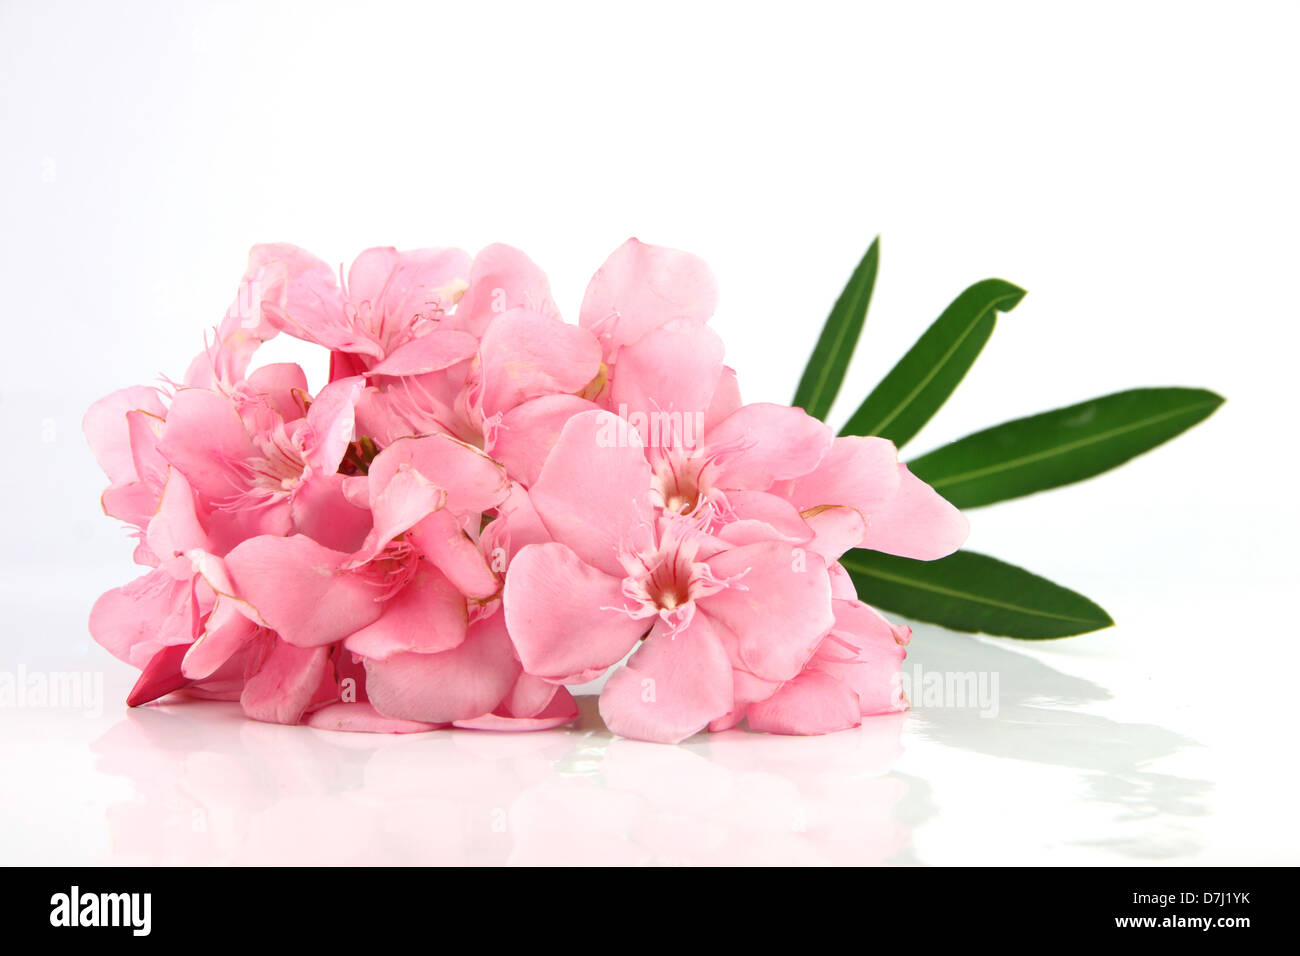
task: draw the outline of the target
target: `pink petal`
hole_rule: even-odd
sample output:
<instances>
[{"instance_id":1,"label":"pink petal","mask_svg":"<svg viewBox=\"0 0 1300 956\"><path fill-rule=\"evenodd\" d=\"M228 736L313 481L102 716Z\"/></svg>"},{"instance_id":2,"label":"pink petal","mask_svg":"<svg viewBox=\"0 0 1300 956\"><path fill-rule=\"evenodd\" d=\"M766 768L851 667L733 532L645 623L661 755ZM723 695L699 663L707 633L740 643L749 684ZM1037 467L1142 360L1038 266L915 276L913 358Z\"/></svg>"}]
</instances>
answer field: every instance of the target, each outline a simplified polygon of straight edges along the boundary
<instances>
[{"instance_id":1,"label":"pink petal","mask_svg":"<svg viewBox=\"0 0 1300 956\"><path fill-rule=\"evenodd\" d=\"M521 673L511 691L493 712L500 714L508 714L515 717L531 717L539 714L550 707L558 693L564 690L562 687L527 673Z\"/></svg>"},{"instance_id":2,"label":"pink petal","mask_svg":"<svg viewBox=\"0 0 1300 956\"><path fill-rule=\"evenodd\" d=\"M361 253L348 272L348 296L355 303L368 301L390 321L405 328L418 315L433 317L449 310L460 290L456 284L465 280L470 268L470 257L460 249L424 249L399 252L391 248L373 248Z\"/></svg>"},{"instance_id":3,"label":"pink petal","mask_svg":"<svg viewBox=\"0 0 1300 956\"><path fill-rule=\"evenodd\" d=\"M345 732L405 734L436 730L447 726L447 724L434 724L390 718L378 713L368 702L335 702L313 712L306 720L307 725L315 729Z\"/></svg>"},{"instance_id":4,"label":"pink petal","mask_svg":"<svg viewBox=\"0 0 1300 956\"><path fill-rule=\"evenodd\" d=\"M689 447L702 444L705 415L711 404L715 388L723 369L723 342L711 328L696 322L677 320L647 333L634 343L621 348L614 372L610 395L611 407L625 417L632 413L691 416L690 421L672 425L678 431L677 442L663 441L663 445L685 444L683 437L691 439ZM643 431L643 437L650 443L650 436ZM673 430L664 425L664 433Z\"/></svg>"},{"instance_id":5,"label":"pink petal","mask_svg":"<svg viewBox=\"0 0 1300 956\"><path fill-rule=\"evenodd\" d=\"M261 309L262 315L271 326L292 336L333 349L365 350L377 356L378 348L356 332L345 315L342 295L334 268L306 251L283 243L265 251L267 278Z\"/></svg>"},{"instance_id":6,"label":"pink petal","mask_svg":"<svg viewBox=\"0 0 1300 956\"><path fill-rule=\"evenodd\" d=\"M448 493L441 487L433 483L407 463L399 463L395 474L383 476L389 480L378 486L374 478L370 478L371 508L374 525L358 552L357 559L362 561L375 557L396 537L408 531L428 516L445 506Z\"/></svg>"},{"instance_id":7,"label":"pink petal","mask_svg":"<svg viewBox=\"0 0 1300 956\"><path fill-rule=\"evenodd\" d=\"M578 715L578 707L572 695L563 687L548 685L554 692L549 701L542 709L526 717L494 712L477 718L456 721L455 726L461 728L494 731L533 731L553 729L572 722Z\"/></svg>"},{"instance_id":8,"label":"pink petal","mask_svg":"<svg viewBox=\"0 0 1300 956\"><path fill-rule=\"evenodd\" d=\"M469 719L487 714L511 689L520 671L500 614L472 626L461 646L436 654L400 653L382 661L366 660L368 698L378 712L386 716L429 723L439 723Z\"/></svg>"},{"instance_id":9,"label":"pink petal","mask_svg":"<svg viewBox=\"0 0 1300 956\"><path fill-rule=\"evenodd\" d=\"M299 486L292 499L291 515L295 532L304 534L331 549L350 553L360 549L372 526L372 514L368 509L355 506L347 497L344 490L348 478L339 473L313 477Z\"/></svg>"},{"instance_id":10,"label":"pink petal","mask_svg":"<svg viewBox=\"0 0 1300 956\"><path fill-rule=\"evenodd\" d=\"M736 371L728 366L724 366L714 389L712 401L706 415L705 423L706 433L742 406Z\"/></svg>"},{"instance_id":11,"label":"pink petal","mask_svg":"<svg viewBox=\"0 0 1300 956\"><path fill-rule=\"evenodd\" d=\"M881 438L850 436L835 438L829 449L815 469L790 481L779 482L771 491L786 497L801 512L828 505L841 505L854 508L865 516L869 524L873 522L875 514L895 496L899 485L899 474L896 450L893 443Z\"/></svg>"},{"instance_id":12,"label":"pink petal","mask_svg":"<svg viewBox=\"0 0 1300 956\"><path fill-rule=\"evenodd\" d=\"M858 697L850 688L826 673L809 670L783 685L771 698L748 706L747 717L751 730L776 734L807 735L825 734L858 726L861 722Z\"/></svg>"},{"instance_id":13,"label":"pink petal","mask_svg":"<svg viewBox=\"0 0 1300 956\"><path fill-rule=\"evenodd\" d=\"M717 533L718 537L734 546L772 540L779 540L798 545L806 545L813 538L813 531L789 502L782 498L765 492L749 491L728 491L725 496L726 505L730 512L730 519Z\"/></svg>"},{"instance_id":14,"label":"pink petal","mask_svg":"<svg viewBox=\"0 0 1300 956\"><path fill-rule=\"evenodd\" d=\"M421 374L441 370L472 357L478 351L479 340L469 333L451 329L432 331L397 348L385 359L369 370L370 374L379 375L402 376Z\"/></svg>"},{"instance_id":15,"label":"pink petal","mask_svg":"<svg viewBox=\"0 0 1300 956\"><path fill-rule=\"evenodd\" d=\"M264 366L249 374L247 382L249 388L258 393L284 421L289 422L302 417L303 410L299 397L308 395L308 383L303 369L295 363L277 363Z\"/></svg>"},{"instance_id":16,"label":"pink petal","mask_svg":"<svg viewBox=\"0 0 1300 956\"><path fill-rule=\"evenodd\" d=\"M740 659L751 673L766 680L788 680L798 673L834 622L829 582L821 556L777 541L742 546L714 555L708 562L711 572L720 579L738 578L738 584L701 599L698 608L736 634Z\"/></svg>"},{"instance_id":17,"label":"pink petal","mask_svg":"<svg viewBox=\"0 0 1300 956\"><path fill-rule=\"evenodd\" d=\"M261 536L242 543L227 555L226 564L236 590L283 639L304 648L338 642L378 619L384 608L376 599L377 590L358 575L342 570L353 556L326 548L302 534L284 538Z\"/></svg>"},{"instance_id":18,"label":"pink petal","mask_svg":"<svg viewBox=\"0 0 1300 956\"><path fill-rule=\"evenodd\" d=\"M157 389L139 386L116 391L94 403L84 415L83 430L95 457L113 485L135 480L137 476L133 461L126 416L131 410L140 410L161 419L167 414Z\"/></svg>"},{"instance_id":19,"label":"pink petal","mask_svg":"<svg viewBox=\"0 0 1300 956\"><path fill-rule=\"evenodd\" d=\"M424 518L411 532L410 539L429 561L445 575L457 591L470 599L482 601L494 596L500 589L500 582L488 565L477 544L468 537L459 520L444 508Z\"/></svg>"},{"instance_id":20,"label":"pink petal","mask_svg":"<svg viewBox=\"0 0 1300 956\"><path fill-rule=\"evenodd\" d=\"M706 618L698 613L688 627L674 634L661 622L627 664L610 675L600 696L600 714L611 732L634 739L676 743L704 729L711 721L728 713L732 707L732 669L725 651Z\"/></svg>"},{"instance_id":21,"label":"pink petal","mask_svg":"<svg viewBox=\"0 0 1300 956\"><path fill-rule=\"evenodd\" d=\"M581 391L600 371L601 349L589 332L546 315L520 308L509 311L496 318L484 333L480 347L481 410L486 418L505 412L528 399L551 393L575 393Z\"/></svg>"},{"instance_id":22,"label":"pink petal","mask_svg":"<svg viewBox=\"0 0 1300 956\"><path fill-rule=\"evenodd\" d=\"M254 719L272 723L297 724L311 702L325 674L329 655L329 647L299 647L276 639L271 649L256 672L246 682L239 701L246 715Z\"/></svg>"},{"instance_id":23,"label":"pink petal","mask_svg":"<svg viewBox=\"0 0 1300 956\"><path fill-rule=\"evenodd\" d=\"M504 618L526 672L555 683L578 683L590 680L621 659L647 630L648 621L636 620L619 610L625 606L620 580L584 563L574 552L561 543L529 545L521 550L510 563L504 588Z\"/></svg>"},{"instance_id":24,"label":"pink petal","mask_svg":"<svg viewBox=\"0 0 1300 956\"><path fill-rule=\"evenodd\" d=\"M503 501L509 493L509 481L503 468L477 448L445 435L431 435L397 440L387 447L372 462L368 472L372 496L381 492L403 464L407 464L431 483L445 490L447 494L446 507L457 515L486 511Z\"/></svg>"},{"instance_id":25,"label":"pink petal","mask_svg":"<svg viewBox=\"0 0 1300 956\"><path fill-rule=\"evenodd\" d=\"M569 546L584 562L621 579L623 571L617 555L627 531L649 515L650 466L646 461L640 437L622 418L605 411L582 412L568 420L529 495L538 514L555 539Z\"/></svg>"},{"instance_id":26,"label":"pink petal","mask_svg":"<svg viewBox=\"0 0 1300 956\"><path fill-rule=\"evenodd\" d=\"M621 346L635 342L648 332L673 320L682 318L704 323L716 310L717 298L716 282L707 264L696 256L669 248L644 244L633 237L617 249L594 275L586 290L580 313L580 325L596 333L609 356Z\"/></svg>"},{"instance_id":27,"label":"pink petal","mask_svg":"<svg viewBox=\"0 0 1300 956\"><path fill-rule=\"evenodd\" d=\"M491 323L508 310L523 308L555 318L560 315L553 301L548 282L543 272L521 251L503 244L494 244L483 249L474 259L470 269L469 284L451 320L454 327L482 337Z\"/></svg>"},{"instance_id":28,"label":"pink petal","mask_svg":"<svg viewBox=\"0 0 1300 956\"><path fill-rule=\"evenodd\" d=\"M525 401L506 412L494 433L492 444L488 450L492 457L503 464L511 477L529 487L535 483L548 456L568 419L581 412L598 409L594 403L574 395L566 394L552 394Z\"/></svg>"},{"instance_id":29,"label":"pink petal","mask_svg":"<svg viewBox=\"0 0 1300 956\"><path fill-rule=\"evenodd\" d=\"M836 600L834 604L837 623L823 645L833 645L834 656L821 648L808 669L825 672L852 689L858 697L863 716L902 711L908 707L902 690L901 665L906 656L905 645L911 633L907 628L892 625L869 606L856 601Z\"/></svg>"},{"instance_id":30,"label":"pink petal","mask_svg":"<svg viewBox=\"0 0 1300 956\"><path fill-rule=\"evenodd\" d=\"M882 507L870 514L867 533L862 546L875 550L921 560L934 560L953 553L965 542L969 532L969 523L965 516L924 482L910 473L906 465L899 464L899 481L896 494Z\"/></svg>"},{"instance_id":31,"label":"pink petal","mask_svg":"<svg viewBox=\"0 0 1300 956\"><path fill-rule=\"evenodd\" d=\"M178 470L171 468L156 513L150 521L147 529L146 540L150 549L174 576L187 581L194 572L186 555L192 549L207 550L210 546L208 538L196 515L194 496L189 484Z\"/></svg>"},{"instance_id":32,"label":"pink petal","mask_svg":"<svg viewBox=\"0 0 1300 956\"><path fill-rule=\"evenodd\" d=\"M203 680L209 677L251 642L258 633L259 625L240 610L237 602L219 597L217 603L205 624L205 630L194 643L190 645L180 668L185 676L194 680Z\"/></svg>"},{"instance_id":33,"label":"pink petal","mask_svg":"<svg viewBox=\"0 0 1300 956\"><path fill-rule=\"evenodd\" d=\"M770 489L774 481L792 478L813 471L831 447L833 436L828 427L801 409L765 403L744 405L709 431L707 438L707 453L722 453L715 464L712 480L719 487L762 491Z\"/></svg>"},{"instance_id":34,"label":"pink petal","mask_svg":"<svg viewBox=\"0 0 1300 956\"><path fill-rule=\"evenodd\" d=\"M122 587L109 590L95 602L90 615L89 628L94 640L118 658L137 667L144 667L165 645L188 644L195 638L192 632L193 594L192 582L177 580L163 570L153 570Z\"/></svg>"},{"instance_id":35,"label":"pink petal","mask_svg":"<svg viewBox=\"0 0 1300 956\"><path fill-rule=\"evenodd\" d=\"M160 453L189 480L191 486L208 500L219 501L229 498L239 490L231 466L255 456L257 452L234 405L224 396L206 389L182 388L174 397L159 448Z\"/></svg>"},{"instance_id":36,"label":"pink petal","mask_svg":"<svg viewBox=\"0 0 1300 956\"><path fill-rule=\"evenodd\" d=\"M192 681L181 673L181 664L187 649L187 645L176 644L161 648L144 667L140 676L128 695L126 703L130 708L144 704L190 685Z\"/></svg>"},{"instance_id":37,"label":"pink petal","mask_svg":"<svg viewBox=\"0 0 1300 956\"><path fill-rule=\"evenodd\" d=\"M307 463L313 471L326 475L336 472L349 444L353 439L355 419L355 407L365 384L364 378L358 376L333 381L323 388L312 402L306 416L309 431L303 435Z\"/></svg>"},{"instance_id":38,"label":"pink petal","mask_svg":"<svg viewBox=\"0 0 1300 956\"><path fill-rule=\"evenodd\" d=\"M810 528L814 531L815 537L806 546L830 562L834 561L851 548L862 546L866 538L868 526L862 514L850 507L824 507L805 513L804 518Z\"/></svg>"},{"instance_id":39,"label":"pink petal","mask_svg":"<svg viewBox=\"0 0 1300 956\"><path fill-rule=\"evenodd\" d=\"M415 575L397 594L382 604L382 616L372 623L358 630L345 640L344 647L351 652L378 661L403 652L436 653L458 647L465 639L467 623L465 597L436 569L422 560Z\"/></svg>"}]
</instances>

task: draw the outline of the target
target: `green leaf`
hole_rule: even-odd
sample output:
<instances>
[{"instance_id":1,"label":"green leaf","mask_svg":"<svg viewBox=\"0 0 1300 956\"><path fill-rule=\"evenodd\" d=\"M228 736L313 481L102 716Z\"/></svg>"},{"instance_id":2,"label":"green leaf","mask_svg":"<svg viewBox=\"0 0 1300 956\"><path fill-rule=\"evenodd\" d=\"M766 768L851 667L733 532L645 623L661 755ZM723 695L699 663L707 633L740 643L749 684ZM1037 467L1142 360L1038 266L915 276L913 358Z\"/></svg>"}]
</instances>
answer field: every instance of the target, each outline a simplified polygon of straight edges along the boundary
<instances>
[{"instance_id":1,"label":"green leaf","mask_svg":"<svg viewBox=\"0 0 1300 956\"><path fill-rule=\"evenodd\" d=\"M1086 479L1114 467L1161 444L1208 417L1224 400L1215 393L1200 389L1180 388L1140 388L1101 397L1075 405L1005 423L973 434L909 462L910 469L958 507L968 508L1013 498Z\"/></svg>"},{"instance_id":2,"label":"green leaf","mask_svg":"<svg viewBox=\"0 0 1300 956\"><path fill-rule=\"evenodd\" d=\"M989 279L973 285L960 294L873 390L841 431L840 435L871 435L890 439L900 448L918 432L948 398L974 362L993 330L997 313L1012 310L1026 294L1023 289L1001 280Z\"/></svg>"},{"instance_id":3,"label":"green leaf","mask_svg":"<svg viewBox=\"0 0 1300 956\"><path fill-rule=\"evenodd\" d=\"M1058 638L1093 631L1114 624L1108 613L1087 598L1018 567L978 553L963 550L936 561L919 561L856 548L840 559L856 585L860 599L872 605L916 620L932 622L951 629L1030 639Z\"/></svg>"},{"instance_id":4,"label":"green leaf","mask_svg":"<svg viewBox=\"0 0 1300 956\"><path fill-rule=\"evenodd\" d=\"M835 304L826 322L801 379L792 404L823 421L830 410L842 382L865 320L878 271L879 241L877 236L864 255Z\"/></svg>"}]
</instances>

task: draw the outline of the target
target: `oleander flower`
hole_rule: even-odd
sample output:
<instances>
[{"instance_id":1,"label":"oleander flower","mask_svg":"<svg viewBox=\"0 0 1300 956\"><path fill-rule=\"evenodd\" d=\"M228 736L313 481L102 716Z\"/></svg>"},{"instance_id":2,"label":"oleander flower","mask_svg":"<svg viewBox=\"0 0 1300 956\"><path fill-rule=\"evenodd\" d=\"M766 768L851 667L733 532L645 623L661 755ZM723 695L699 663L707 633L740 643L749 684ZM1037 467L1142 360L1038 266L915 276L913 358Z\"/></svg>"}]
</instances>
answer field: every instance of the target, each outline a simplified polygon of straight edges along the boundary
<instances>
[{"instance_id":1,"label":"oleander flower","mask_svg":"<svg viewBox=\"0 0 1300 956\"><path fill-rule=\"evenodd\" d=\"M472 258L456 249L366 249L344 275L295 245L255 246L234 301L179 383L118 390L90 408L86 436L109 480L103 510L126 524L146 574L98 599L89 622L95 640L142 672L127 701L134 706L174 692L238 702L252 719L348 731L407 733L439 729L540 730L570 723L579 711L567 687L607 673L599 710L612 732L664 743L745 723L754 731L816 735L854 726L865 716L905 709L898 676L908 634L859 601L839 558L854 546L929 560L954 551L966 537L966 519L899 462L893 444L876 438L840 438L799 408L743 402L720 338L707 324L718 302L714 277L697 256L630 240L614 252L589 282L576 325L563 322L543 272L518 249L493 244ZM285 362L252 367L259 345L281 332L316 345L328 359L328 384L311 396L303 367Z\"/></svg>"}]
</instances>

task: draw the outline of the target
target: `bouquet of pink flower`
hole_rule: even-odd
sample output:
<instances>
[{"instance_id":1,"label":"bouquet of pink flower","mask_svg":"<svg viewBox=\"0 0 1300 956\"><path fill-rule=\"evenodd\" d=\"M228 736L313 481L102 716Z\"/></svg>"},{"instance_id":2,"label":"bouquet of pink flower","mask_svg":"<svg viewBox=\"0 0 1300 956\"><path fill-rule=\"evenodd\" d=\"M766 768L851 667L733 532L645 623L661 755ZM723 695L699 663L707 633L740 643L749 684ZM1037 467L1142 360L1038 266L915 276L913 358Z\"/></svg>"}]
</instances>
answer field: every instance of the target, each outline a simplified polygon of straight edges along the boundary
<instances>
[{"instance_id":1,"label":"bouquet of pink flower","mask_svg":"<svg viewBox=\"0 0 1300 956\"><path fill-rule=\"evenodd\" d=\"M598 706L609 729L627 737L668 742L746 722L755 731L816 735L859 725L863 716L905 709L899 669L910 634L858 599L952 627L1034 639L1080 633L1110 624L1109 616L1085 597L996 559L961 551L968 523L952 502L972 507L1086 478L1158 444L1208 415L1221 399L1193 389L1138 389L994 427L903 465L896 452L940 406L976 358L999 312L1014 308L1024 291L995 279L966 289L835 435L824 423L867 314L879 249L873 244L835 306L791 406L743 403L718 335L706 324L717 304L714 277L696 256L629 240L593 276L574 326L561 320L543 273L521 251L495 244L472 258L458 250L367 249L343 276L303 250L287 245L256 246L234 304L180 383L122 389L93 405L85 433L110 482L103 509L132 528L143 576L100 597L89 622L96 641L142 672L127 701L134 706L173 692L239 702L250 718L337 730L404 733L446 727L526 731L562 726L578 715L569 686L607 675ZM259 345L281 332L328 349L329 382L313 396L298 364L250 365Z\"/></svg>"},{"instance_id":2,"label":"bouquet of pink flower","mask_svg":"<svg viewBox=\"0 0 1300 956\"><path fill-rule=\"evenodd\" d=\"M708 727L811 735L856 726L863 716L905 708L898 675L909 633L861 603L839 557L858 546L916 559L942 558L962 545L968 527L961 514L898 461L893 443L877 437L839 436L800 408L743 403L719 337L707 324L717 301L713 276L696 256L629 240L591 279L575 326L562 321L541 270L515 248L493 245L472 259L458 250L367 250L342 277L296 246L259 246L216 336L178 384L124 389L101 400L86 414L86 434L110 482L103 510L132 527L144 576L99 598L89 622L96 641L143 672L127 701L134 706L172 692L239 701L250 718L342 730L405 732L445 727L534 730L562 725L578 714L567 686L610 673L600 697L600 713L613 732L640 739L676 742ZM282 332L328 349L330 381L313 396L298 364L249 365L259 344Z\"/></svg>"}]
</instances>

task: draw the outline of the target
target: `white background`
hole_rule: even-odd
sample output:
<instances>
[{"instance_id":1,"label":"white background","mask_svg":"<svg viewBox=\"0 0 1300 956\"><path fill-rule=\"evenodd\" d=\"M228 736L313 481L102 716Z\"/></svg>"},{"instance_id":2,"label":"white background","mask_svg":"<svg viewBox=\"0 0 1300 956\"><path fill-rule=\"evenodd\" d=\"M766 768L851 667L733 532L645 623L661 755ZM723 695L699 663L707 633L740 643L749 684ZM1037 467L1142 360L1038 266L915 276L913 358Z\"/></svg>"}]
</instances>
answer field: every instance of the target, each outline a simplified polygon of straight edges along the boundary
<instances>
[{"instance_id":1,"label":"white background","mask_svg":"<svg viewBox=\"0 0 1300 956\"><path fill-rule=\"evenodd\" d=\"M29 708L0 709L0 862L319 860L717 862L1300 862L1295 826L1296 573L1297 133L1297 8L1292 4L617 4L0 3L0 310L0 506L3 510L0 667L102 671L108 696L99 716ZM1140 384L1209 386L1229 399L1211 420L1162 450L1089 483L973 512L971 547L1026 566L1097 599L1120 623L1106 632L1033 647L918 628L913 657L928 668L997 671L1002 683L998 717L932 709L815 742L731 735L674 749L610 741L593 722L527 740L449 733L405 741L349 738L237 721L226 708L180 705L123 713L130 671L89 642L84 621L96 594L135 575L124 533L97 510L102 479L79 433L85 406L114 388L180 373L231 298L253 242L294 241L337 263L370 245L520 245L549 273L557 299L572 320L591 271L628 235L697 252L714 266L723 292L718 327L748 400L788 401L824 316L863 248L883 234L878 292L837 420L967 283L997 275L1028 288L951 402L908 449L916 453L994 422ZM311 821L342 819L359 834L322 847Z\"/></svg>"}]
</instances>

